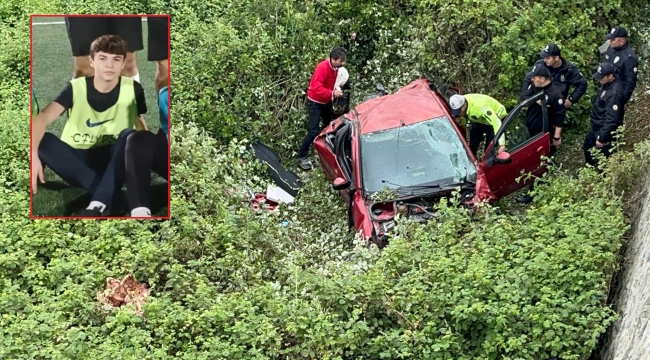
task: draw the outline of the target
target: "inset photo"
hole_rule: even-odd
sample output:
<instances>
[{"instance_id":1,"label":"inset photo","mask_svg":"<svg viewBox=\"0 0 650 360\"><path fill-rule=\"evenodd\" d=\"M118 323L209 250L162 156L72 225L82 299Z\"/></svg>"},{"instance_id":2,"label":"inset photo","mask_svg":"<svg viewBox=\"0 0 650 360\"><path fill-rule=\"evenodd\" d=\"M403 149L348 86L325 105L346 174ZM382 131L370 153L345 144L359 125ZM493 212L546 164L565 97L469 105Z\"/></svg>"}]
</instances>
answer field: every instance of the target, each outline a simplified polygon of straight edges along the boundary
<instances>
[{"instance_id":1,"label":"inset photo","mask_svg":"<svg viewBox=\"0 0 650 360\"><path fill-rule=\"evenodd\" d=\"M31 67L31 214L32 219L51 218L113 218L168 219L170 215L170 139L169 135L170 87L170 15L32 15L30 41Z\"/></svg>"}]
</instances>

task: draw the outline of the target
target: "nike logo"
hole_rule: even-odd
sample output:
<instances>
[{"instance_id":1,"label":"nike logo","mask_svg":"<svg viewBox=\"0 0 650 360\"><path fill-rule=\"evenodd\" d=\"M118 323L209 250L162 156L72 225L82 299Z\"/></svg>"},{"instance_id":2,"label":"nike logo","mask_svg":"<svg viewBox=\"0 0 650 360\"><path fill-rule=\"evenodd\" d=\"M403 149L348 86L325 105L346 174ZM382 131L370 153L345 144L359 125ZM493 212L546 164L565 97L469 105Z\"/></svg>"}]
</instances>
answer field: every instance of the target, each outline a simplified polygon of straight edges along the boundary
<instances>
[{"instance_id":1,"label":"nike logo","mask_svg":"<svg viewBox=\"0 0 650 360\"><path fill-rule=\"evenodd\" d=\"M86 125L89 127L95 127L101 125L105 123L114 120L112 119L111 119L95 123L91 123L89 118L86 122Z\"/></svg>"}]
</instances>

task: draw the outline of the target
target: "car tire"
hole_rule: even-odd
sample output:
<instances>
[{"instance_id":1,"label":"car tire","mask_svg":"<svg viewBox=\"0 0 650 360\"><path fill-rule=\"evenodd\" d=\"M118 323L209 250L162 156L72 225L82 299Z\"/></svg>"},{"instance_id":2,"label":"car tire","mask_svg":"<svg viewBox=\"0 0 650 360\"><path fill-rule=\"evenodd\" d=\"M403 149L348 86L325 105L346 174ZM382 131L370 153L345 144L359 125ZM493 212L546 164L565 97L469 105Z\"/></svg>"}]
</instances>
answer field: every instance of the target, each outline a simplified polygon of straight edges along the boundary
<instances>
[{"instance_id":1,"label":"car tire","mask_svg":"<svg viewBox=\"0 0 650 360\"><path fill-rule=\"evenodd\" d=\"M373 235L367 242L367 247L370 249L374 247L376 247L380 250L388 246L389 242L387 239L381 239L381 240L375 235Z\"/></svg>"}]
</instances>

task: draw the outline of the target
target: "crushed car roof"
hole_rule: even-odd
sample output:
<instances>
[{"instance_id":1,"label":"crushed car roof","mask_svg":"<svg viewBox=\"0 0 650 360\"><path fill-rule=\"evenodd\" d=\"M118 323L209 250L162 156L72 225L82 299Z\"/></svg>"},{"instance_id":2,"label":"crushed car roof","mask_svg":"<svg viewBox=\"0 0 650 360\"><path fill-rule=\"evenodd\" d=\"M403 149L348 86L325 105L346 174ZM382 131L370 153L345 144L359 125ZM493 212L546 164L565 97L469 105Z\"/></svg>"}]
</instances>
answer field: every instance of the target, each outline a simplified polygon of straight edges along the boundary
<instances>
[{"instance_id":1,"label":"crushed car roof","mask_svg":"<svg viewBox=\"0 0 650 360\"><path fill-rule=\"evenodd\" d=\"M360 134L366 134L378 131L394 128L401 126L403 121L404 125L408 125L443 116L449 116L445 107L444 100L435 94L429 87L426 79L418 79L403 87L395 93L375 98L359 104L355 109L358 114L358 118L360 125ZM350 119L354 119L354 113L352 112L345 116Z\"/></svg>"}]
</instances>

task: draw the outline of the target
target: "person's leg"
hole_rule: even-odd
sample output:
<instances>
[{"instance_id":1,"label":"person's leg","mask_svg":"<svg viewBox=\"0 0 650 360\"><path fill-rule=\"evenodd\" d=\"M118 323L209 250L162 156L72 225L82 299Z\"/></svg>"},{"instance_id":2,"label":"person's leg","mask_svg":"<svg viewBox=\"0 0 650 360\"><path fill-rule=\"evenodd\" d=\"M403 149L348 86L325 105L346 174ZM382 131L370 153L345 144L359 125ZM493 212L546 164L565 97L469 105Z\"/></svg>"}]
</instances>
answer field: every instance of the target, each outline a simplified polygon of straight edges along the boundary
<instances>
[{"instance_id":1,"label":"person's leg","mask_svg":"<svg viewBox=\"0 0 650 360\"><path fill-rule=\"evenodd\" d=\"M335 115L331 102L330 104L320 105L321 107L321 117L323 124L321 128L321 131L325 128L336 118L336 113Z\"/></svg>"},{"instance_id":2,"label":"person's leg","mask_svg":"<svg viewBox=\"0 0 650 360\"><path fill-rule=\"evenodd\" d=\"M487 151L487 148L494 138L495 134L494 132L494 128L490 125L480 124L482 128L482 133L486 134L485 135L485 144L484 151ZM494 145L497 147L499 146L498 143Z\"/></svg>"},{"instance_id":3,"label":"person's leg","mask_svg":"<svg viewBox=\"0 0 650 360\"><path fill-rule=\"evenodd\" d=\"M164 133L167 139L169 135L169 90L169 86L165 86L159 91L158 98L158 104L159 118L160 128Z\"/></svg>"},{"instance_id":4,"label":"person's leg","mask_svg":"<svg viewBox=\"0 0 650 360\"><path fill-rule=\"evenodd\" d=\"M97 186L99 179L97 172L87 164L89 156L88 150L83 150L75 149L50 132L46 132L43 137L38 149L38 155L43 165L48 167L69 185L82 188L88 192L92 192Z\"/></svg>"},{"instance_id":5,"label":"person's leg","mask_svg":"<svg viewBox=\"0 0 650 360\"><path fill-rule=\"evenodd\" d=\"M87 150L79 149L75 149L51 133L46 133L39 147L39 157L44 165L49 167L70 186L79 187L85 190L91 195L91 199L94 199L93 194L96 192L110 160L110 146L104 146ZM106 204L92 200L86 209L74 215L81 216L101 216L106 214ZM91 210L95 208L99 208L99 210Z\"/></svg>"},{"instance_id":6,"label":"person's leg","mask_svg":"<svg viewBox=\"0 0 650 360\"><path fill-rule=\"evenodd\" d=\"M321 119L321 109L320 104L315 103L308 99L307 104L309 115L308 127L308 131L304 139L300 148L298 157L299 165L305 170L311 169L311 163L307 159L311 145L319 133L320 127L319 127Z\"/></svg>"},{"instance_id":7,"label":"person's leg","mask_svg":"<svg viewBox=\"0 0 650 360\"><path fill-rule=\"evenodd\" d=\"M156 135L156 144L152 164L152 170L167 181L169 184L169 144L165 135L163 131L159 131ZM148 205L150 199L148 196L146 199ZM151 211L147 209L149 212Z\"/></svg>"},{"instance_id":8,"label":"person's leg","mask_svg":"<svg viewBox=\"0 0 650 360\"><path fill-rule=\"evenodd\" d=\"M142 17L136 16L138 17L116 17L112 18L113 22L113 33L123 39L126 43L127 57L126 56L125 66L122 72L122 76L130 77L139 82L140 82L138 67L137 68L136 52L144 49L143 43L142 26Z\"/></svg>"},{"instance_id":9,"label":"person's leg","mask_svg":"<svg viewBox=\"0 0 650 360\"><path fill-rule=\"evenodd\" d=\"M585 157L585 161L586 163L595 167L597 164L597 160L592 155L590 151L591 149L595 147L596 139L596 137L594 133L590 130L585 138L585 140L583 144L583 149Z\"/></svg>"},{"instance_id":10,"label":"person's leg","mask_svg":"<svg viewBox=\"0 0 650 360\"><path fill-rule=\"evenodd\" d=\"M483 136L483 131L479 124L475 123L471 123L469 127L470 127L470 142L469 146L472 153L475 157L477 155L477 151L482 140Z\"/></svg>"},{"instance_id":11,"label":"person's leg","mask_svg":"<svg viewBox=\"0 0 650 360\"><path fill-rule=\"evenodd\" d=\"M608 158L615 152L615 148L613 146L611 142L607 144L604 144L600 151L606 158Z\"/></svg>"},{"instance_id":12,"label":"person's leg","mask_svg":"<svg viewBox=\"0 0 650 360\"><path fill-rule=\"evenodd\" d=\"M125 152L125 159L127 198L131 212L131 216L152 216L149 207L149 199L151 179L151 173L153 165L157 142L156 135L146 130L133 132L127 137Z\"/></svg>"},{"instance_id":13,"label":"person's leg","mask_svg":"<svg viewBox=\"0 0 650 360\"><path fill-rule=\"evenodd\" d=\"M108 152L109 159L97 186L91 197L91 203L88 208L88 212L83 214L86 216L101 216L97 214L105 214L107 208L111 208L114 199L117 193L121 188L125 180L125 153L126 141L129 134L135 130L132 129L124 129L120 134L115 142L110 145Z\"/></svg>"},{"instance_id":14,"label":"person's leg","mask_svg":"<svg viewBox=\"0 0 650 360\"><path fill-rule=\"evenodd\" d=\"M156 93L165 86L168 86L168 69L169 47L169 24L167 16L147 16L148 40L148 61L156 61L156 72L155 76L156 88Z\"/></svg>"},{"instance_id":15,"label":"person's leg","mask_svg":"<svg viewBox=\"0 0 650 360\"><path fill-rule=\"evenodd\" d=\"M152 170L167 181L169 182L169 144L165 135L160 129L156 136L156 146L155 148L152 166Z\"/></svg>"},{"instance_id":16,"label":"person's leg","mask_svg":"<svg viewBox=\"0 0 650 360\"><path fill-rule=\"evenodd\" d=\"M121 73L122 76L131 78L140 83L139 71L137 67L137 57L135 52L127 52L125 61L125 65Z\"/></svg>"},{"instance_id":17,"label":"person's leg","mask_svg":"<svg viewBox=\"0 0 650 360\"><path fill-rule=\"evenodd\" d=\"M626 111L626 105L622 106L621 105L620 113L620 117L618 123L619 126L624 124L624 119Z\"/></svg>"},{"instance_id":18,"label":"person's leg","mask_svg":"<svg viewBox=\"0 0 650 360\"><path fill-rule=\"evenodd\" d=\"M72 51L74 68L73 73L73 79L79 77L93 75L94 72L90 65L89 58L91 45L94 40L99 37L110 32L109 22L109 18L101 17L84 17L70 16L65 18L66 27Z\"/></svg>"},{"instance_id":19,"label":"person's leg","mask_svg":"<svg viewBox=\"0 0 650 360\"><path fill-rule=\"evenodd\" d=\"M169 72L169 67L168 60L162 60L160 61L156 61L155 81L156 87L156 91L158 91L165 86L168 86L169 82L168 74Z\"/></svg>"}]
</instances>

